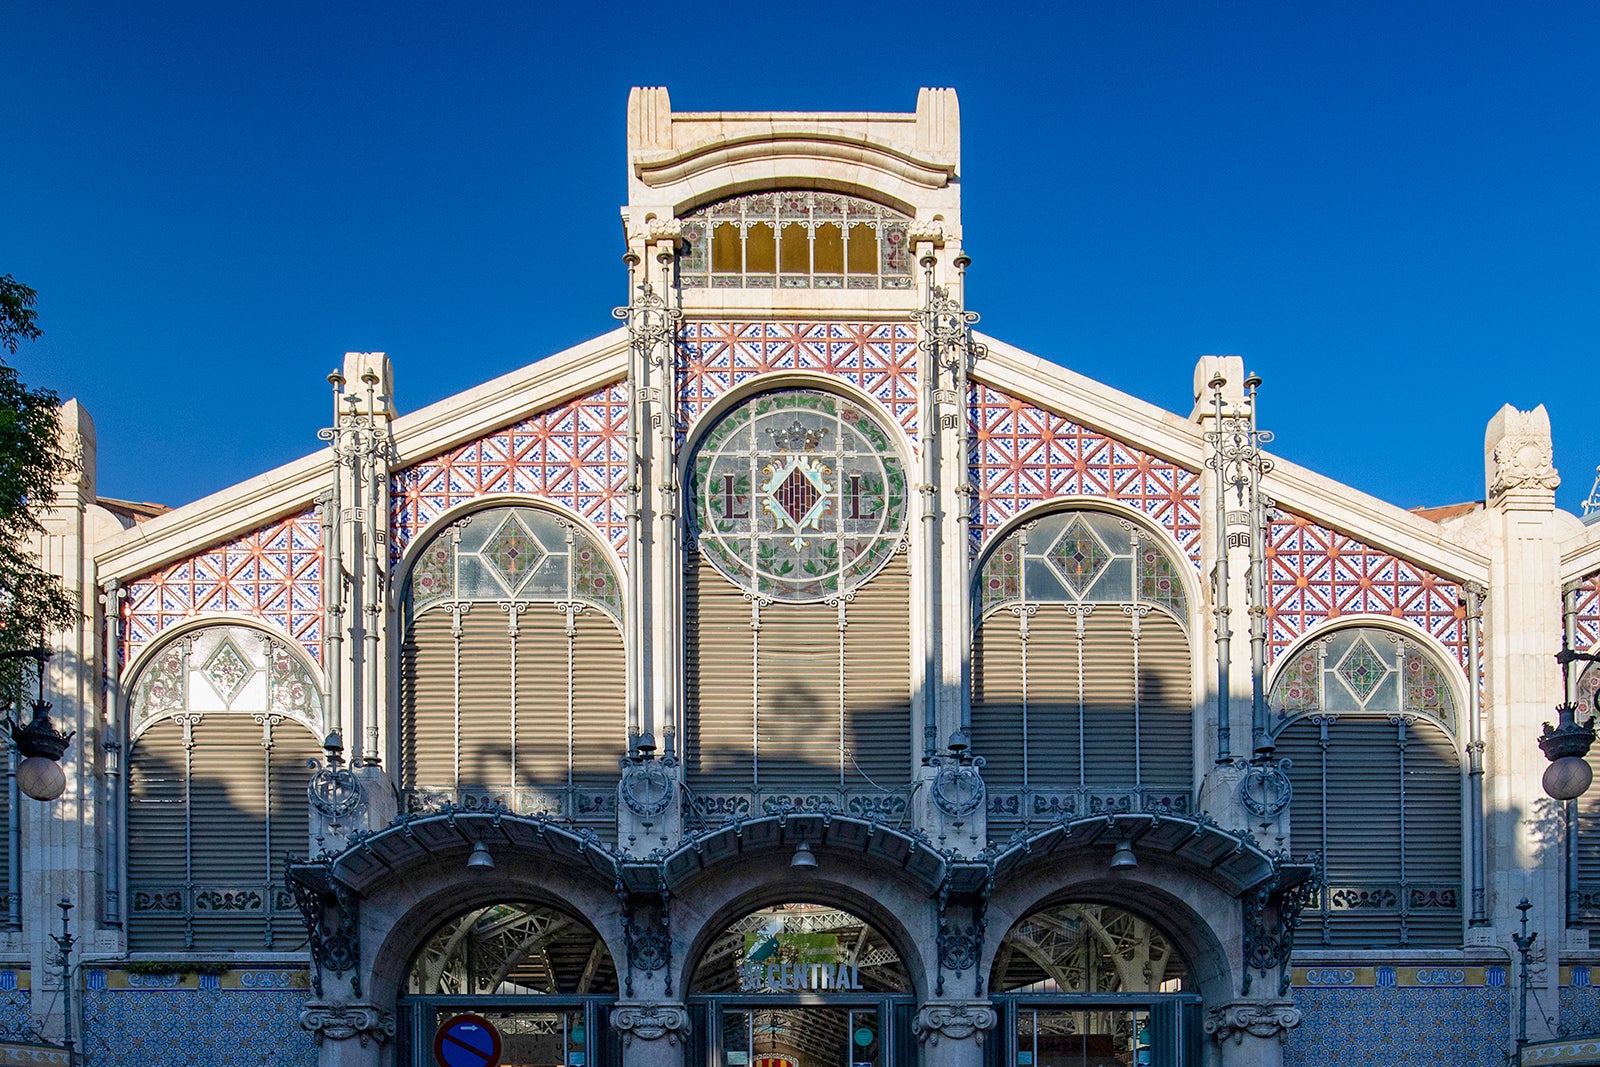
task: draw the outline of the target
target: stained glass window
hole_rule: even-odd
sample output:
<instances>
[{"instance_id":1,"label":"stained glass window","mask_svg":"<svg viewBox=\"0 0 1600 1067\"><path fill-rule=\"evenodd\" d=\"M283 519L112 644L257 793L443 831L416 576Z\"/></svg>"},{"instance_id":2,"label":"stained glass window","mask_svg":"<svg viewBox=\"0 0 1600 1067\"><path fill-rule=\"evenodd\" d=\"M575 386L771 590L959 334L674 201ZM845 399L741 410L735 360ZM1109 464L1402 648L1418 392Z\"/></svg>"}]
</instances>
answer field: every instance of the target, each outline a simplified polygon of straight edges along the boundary
<instances>
[{"instance_id":1,"label":"stained glass window","mask_svg":"<svg viewBox=\"0 0 1600 1067\"><path fill-rule=\"evenodd\" d=\"M1454 731L1456 714L1452 691L1437 660L1401 634L1379 628L1353 627L1336 631L1309 644L1279 669L1268 699L1280 722L1309 713L1410 713L1427 715Z\"/></svg>"},{"instance_id":2,"label":"stained glass window","mask_svg":"<svg viewBox=\"0 0 1600 1067\"><path fill-rule=\"evenodd\" d=\"M219 625L202 628L168 642L141 666L132 686L131 726L136 733L146 721L167 712L238 712L291 714L317 729L321 729L321 689L300 655L286 642L254 628Z\"/></svg>"},{"instance_id":3,"label":"stained glass window","mask_svg":"<svg viewBox=\"0 0 1600 1067\"><path fill-rule=\"evenodd\" d=\"M597 541L571 521L543 509L524 507L502 507L471 513L432 539L420 552L409 577L406 604L408 620L435 603L455 601L578 601L601 609L621 624L621 587Z\"/></svg>"},{"instance_id":4,"label":"stained glass window","mask_svg":"<svg viewBox=\"0 0 1600 1067\"><path fill-rule=\"evenodd\" d=\"M874 202L838 194L809 191L757 192L734 197L696 209L683 218L683 243L678 265L684 288L725 288L910 289L909 216Z\"/></svg>"},{"instance_id":5,"label":"stained glass window","mask_svg":"<svg viewBox=\"0 0 1600 1067\"><path fill-rule=\"evenodd\" d=\"M862 406L820 390L760 394L723 416L700 444L691 467L694 533L702 553L730 581L761 596L783 601L816 601L851 591L871 578L896 552L904 535L908 503L906 470L888 433Z\"/></svg>"},{"instance_id":6,"label":"stained glass window","mask_svg":"<svg viewBox=\"0 0 1600 1067\"><path fill-rule=\"evenodd\" d=\"M1142 603L1161 607L1186 628L1188 623L1186 601L1176 565L1152 534L1120 516L1095 511L1060 511L1011 531L993 550L983 564L975 593L979 620L1005 605L1027 603Z\"/></svg>"}]
</instances>

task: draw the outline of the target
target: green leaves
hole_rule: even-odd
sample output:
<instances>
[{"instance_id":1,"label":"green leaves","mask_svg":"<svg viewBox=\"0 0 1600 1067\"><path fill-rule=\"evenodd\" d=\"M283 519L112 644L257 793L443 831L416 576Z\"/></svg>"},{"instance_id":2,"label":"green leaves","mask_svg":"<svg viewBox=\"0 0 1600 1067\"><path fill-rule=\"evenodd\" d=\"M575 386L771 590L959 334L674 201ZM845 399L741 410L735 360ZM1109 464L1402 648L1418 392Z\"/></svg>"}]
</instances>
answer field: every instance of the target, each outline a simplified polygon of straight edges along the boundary
<instances>
[{"instance_id":1,"label":"green leaves","mask_svg":"<svg viewBox=\"0 0 1600 1067\"><path fill-rule=\"evenodd\" d=\"M39 515L53 501L55 484L75 469L77 459L61 448L57 415L60 400L52 390L27 388L14 368L0 362L0 652L36 647L46 635L74 625L80 613L55 576L39 568L33 539L44 532ZM36 324L35 291L8 274L0 276L0 344L14 355L20 342L37 340L43 333ZM27 660L0 660L0 699L25 697L34 668Z\"/></svg>"}]
</instances>

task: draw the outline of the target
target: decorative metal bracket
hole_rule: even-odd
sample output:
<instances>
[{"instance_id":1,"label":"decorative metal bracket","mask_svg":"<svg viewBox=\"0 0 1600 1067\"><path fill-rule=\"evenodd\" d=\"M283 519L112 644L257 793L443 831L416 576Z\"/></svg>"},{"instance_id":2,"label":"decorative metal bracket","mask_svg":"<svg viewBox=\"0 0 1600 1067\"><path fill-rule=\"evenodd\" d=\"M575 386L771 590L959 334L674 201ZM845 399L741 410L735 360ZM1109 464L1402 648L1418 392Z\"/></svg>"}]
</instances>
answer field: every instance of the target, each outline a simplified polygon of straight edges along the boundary
<instances>
[{"instance_id":1,"label":"decorative metal bracket","mask_svg":"<svg viewBox=\"0 0 1600 1067\"><path fill-rule=\"evenodd\" d=\"M987 923L987 902L992 891L995 879L993 862L952 864L941 882L936 899L937 913L937 970L935 995L944 996L946 970L957 980L970 970L974 976L973 996L983 997L985 990L985 977L979 966L983 954ZM963 924L952 921L949 911L952 898L966 901L971 923Z\"/></svg>"},{"instance_id":2,"label":"decorative metal bracket","mask_svg":"<svg viewBox=\"0 0 1600 1067\"><path fill-rule=\"evenodd\" d=\"M1266 979L1273 970L1279 973L1278 996L1287 996L1291 977L1288 963L1303 910L1325 886L1325 874L1322 857L1316 853L1301 861L1292 861L1282 852L1272 852L1273 872L1267 879L1242 897L1244 968L1242 992L1249 994L1254 974Z\"/></svg>"},{"instance_id":3,"label":"decorative metal bracket","mask_svg":"<svg viewBox=\"0 0 1600 1067\"><path fill-rule=\"evenodd\" d=\"M664 995L672 996L672 966L670 892L664 875L655 864L631 864L620 870L614 887L622 916L626 953L624 984L624 996L634 997L634 975L636 971L647 975L665 970ZM650 909L638 901L628 882L654 882L655 894L654 921L640 913Z\"/></svg>"},{"instance_id":4,"label":"decorative metal bracket","mask_svg":"<svg viewBox=\"0 0 1600 1067\"><path fill-rule=\"evenodd\" d=\"M331 859L307 862L291 855L286 859L286 883L290 888L307 928L312 962L313 990L319 998L324 995L323 980L324 974L338 976L350 974L352 996L361 997L359 926L359 905L357 896L333 875Z\"/></svg>"}]
</instances>

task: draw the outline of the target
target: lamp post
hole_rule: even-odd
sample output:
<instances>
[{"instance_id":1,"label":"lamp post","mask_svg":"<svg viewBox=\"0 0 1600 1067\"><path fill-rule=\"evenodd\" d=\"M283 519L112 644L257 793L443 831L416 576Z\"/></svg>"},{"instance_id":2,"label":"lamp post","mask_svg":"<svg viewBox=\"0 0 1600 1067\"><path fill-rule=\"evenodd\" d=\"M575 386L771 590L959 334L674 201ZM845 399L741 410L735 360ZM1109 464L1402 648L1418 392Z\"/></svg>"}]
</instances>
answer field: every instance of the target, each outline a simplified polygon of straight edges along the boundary
<instances>
[{"instance_id":1,"label":"lamp post","mask_svg":"<svg viewBox=\"0 0 1600 1067\"><path fill-rule=\"evenodd\" d=\"M1578 722L1576 702L1564 698L1571 691L1569 684L1570 665L1574 662L1600 663L1600 653L1582 653L1571 650L1565 643L1556 657L1562 671L1564 700L1557 706L1558 720L1554 726L1546 722L1538 742L1550 764L1543 776L1542 782L1545 793L1554 799L1564 801L1574 800L1585 792L1592 782L1592 772L1585 758L1596 738L1594 715ZM1600 693L1596 693L1596 712L1600 712Z\"/></svg>"},{"instance_id":2,"label":"lamp post","mask_svg":"<svg viewBox=\"0 0 1600 1067\"><path fill-rule=\"evenodd\" d=\"M1525 896L1516 907L1521 914L1521 933L1512 933L1512 940L1519 954L1519 996L1518 1032L1516 1039L1517 1063L1521 1064L1521 1051L1528 1044L1527 1027L1527 997L1529 977L1530 952L1538 936L1538 932L1528 933L1528 912L1533 906Z\"/></svg>"},{"instance_id":3,"label":"lamp post","mask_svg":"<svg viewBox=\"0 0 1600 1067\"><path fill-rule=\"evenodd\" d=\"M37 800L46 801L57 799L65 789L66 779L60 763L76 731L58 732L49 714L52 705L44 699L44 666L53 654L46 647L0 652L0 660L26 657L36 659L38 667L38 694L32 706L32 718L24 724L9 716L3 721L10 733L12 745L23 758L16 771L17 783L24 793Z\"/></svg>"}]
</instances>

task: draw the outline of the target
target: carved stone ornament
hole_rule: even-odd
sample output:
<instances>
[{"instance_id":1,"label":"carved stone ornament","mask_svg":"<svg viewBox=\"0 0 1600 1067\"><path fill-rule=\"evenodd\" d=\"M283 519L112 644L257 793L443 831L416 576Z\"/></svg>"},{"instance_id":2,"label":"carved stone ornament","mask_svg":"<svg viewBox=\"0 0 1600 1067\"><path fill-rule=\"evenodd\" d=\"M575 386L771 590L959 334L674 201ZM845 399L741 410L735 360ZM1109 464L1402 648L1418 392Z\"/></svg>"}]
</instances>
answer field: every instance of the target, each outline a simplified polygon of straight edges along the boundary
<instances>
[{"instance_id":1,"label":"carved stone ornament","mask_svg":"<svg viewBox=\"0 0 1600 1067\"><path fill-rule=\"evenodd\" d=\"M373 1041L381 1043L390 1040L395 1034L396 1024L393 1014L368 1005L324 1005L312 1004L301 1011L299 1018L301 1027L312 1033L319 1044L326 1040L340 1041L355 1038L365 1047Z\"/></svg>"},{"instance_id":2,"label":"carved stone ornament","mask_svg":"<svg viewBox=\"0 0 1600 1067\"><path fill-rule=\"evenodd\" d=\"M629 1046L635 1038L652 1041L665 1037L671 1046L687 1040L690 1030L690 1020L686 1009L682 1006L645 1003L618 1007L613 1010L610 1019L612 1028L622 1033L624 1047Z\"/></svg>"},{"instance_id":3,"label":"carved stone ornament","mask_svg":"<svg viewBox=\"0 0 1600 1067\"><path fill-rule=\"evenodd\" d=\"M1302 1014L1290 1001L1243 1001L1212 1009L1204 1025L1206 1033L1219 1042L1224 1042L1231 1038L1237 1043L1241 1043L1246 1034L1259 1038L1277 1037L1280 1041L1286 1039L1287 1031L1300 1023Z\"/></svg>"},{"instance_id":4,"label":"carved stone ornament","mask_svg":"<svg viewBox=\"0 0 1600 1067\"><path fill-rule=\"evenodd\" d=\"M976 812L984 803L986 796L986 787L977 763L963 764L948 760L940 767L932 782L931 791L934 804L944 814L954 818L963 818Z\"/></svg>"},{"instance_id":5,"label":"carved stone ornament","mask_svg":"<svg viewBox=\"0 0 1600 1067\"><path fill-rule=\"evenodd\" d=\"M941 1039L960 1040L972 1039L981 1047L986 1032L997 1025L997 1015L992 1006L983 1002L946 1002L926 1005L919 1010L912 1023L912 1028L919 1041L936 1046Z\"/></svg>"},{"instance_id":6,"label":"carved stone ornament","mask_svg":"<svg viewBox=\"0 0 1600 1067\"><path fill-rule=\"evenodd\" d=\"M1492 448L1492 465L1488 496L1495 498L1514 490L1535 490L1554 491L1560 484L1559 476L1553 465L1553 451L1549 417L1542 404L1531 411L1519 411L1507 405L1495 417L1490 426L1491 438L1497 431L1501 435Z\"/></svg>"},{"instance_id":7,"label":"carved stone ornament","mask_svg":"<svg viewBox=\"0 0 1600 1067\"><path fill-rule=\"evenodd\" d=\"M661 760L645 760L629 763L623 770L621 782L622 799L629 810L640 817L647 818L660 816L668 810L675 798L674 782L667 766Z\"/></svg>"}]
</instances>

